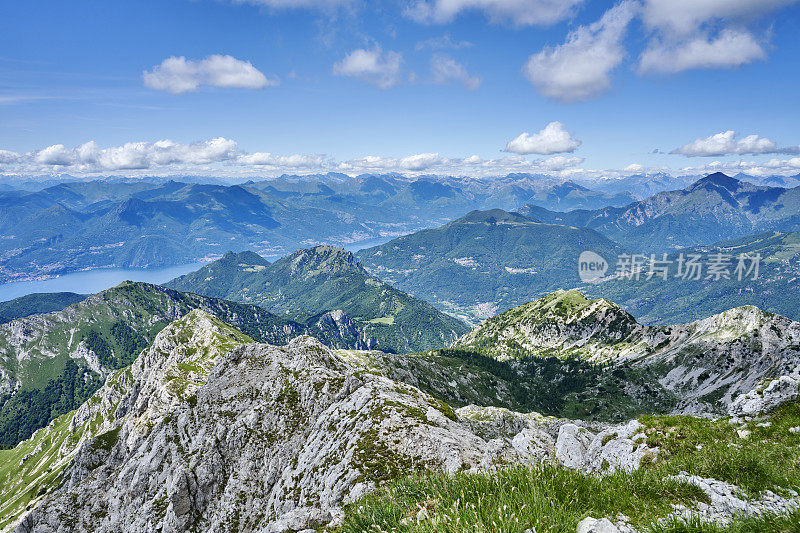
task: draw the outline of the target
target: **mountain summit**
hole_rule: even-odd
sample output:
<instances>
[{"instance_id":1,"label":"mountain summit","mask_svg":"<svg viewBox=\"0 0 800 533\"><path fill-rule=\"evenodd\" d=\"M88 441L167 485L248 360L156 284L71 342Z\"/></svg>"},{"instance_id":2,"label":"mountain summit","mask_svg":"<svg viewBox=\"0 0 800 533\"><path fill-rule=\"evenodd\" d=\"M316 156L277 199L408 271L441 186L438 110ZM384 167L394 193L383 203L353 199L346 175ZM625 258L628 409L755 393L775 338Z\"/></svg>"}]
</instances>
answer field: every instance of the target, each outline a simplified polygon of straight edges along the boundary
<instances>
[{"instance_id":1,"label":"mountain summit","mask_svg":"<svg viewBox=\"0 0 800 533\"><path fill-rule=\"evenodd\" d=\"M699 245L704 245L765 231L800 231L800 187L792 189L760 186L733 178L721 173L713 173L682 189L662 192L624 207L611 207L595 210L578 210L565 213L551 211L532 205L519 208L520 213L546 222L591 228L637 253L663 252Z\"/></svg>"},{"instance_id":2,"label":"mountain summit","mask_svg":"<svg viewBox=\"0 0 800 533\"><path fill-rule=\"evenodd\" d=\"M317 246L299 251L271 263L253 253L227 254L221 259L165 284L171 288L256 305L301 321L322 321L329 327L350 330L361 337L365 346L391 352L424 350L450 344L469 329L465 324L436 310L433 306L388 285L365 270L347 250L329 246ZM335 311L335 315L322 316Z\"/></svg>"}]
</instances>

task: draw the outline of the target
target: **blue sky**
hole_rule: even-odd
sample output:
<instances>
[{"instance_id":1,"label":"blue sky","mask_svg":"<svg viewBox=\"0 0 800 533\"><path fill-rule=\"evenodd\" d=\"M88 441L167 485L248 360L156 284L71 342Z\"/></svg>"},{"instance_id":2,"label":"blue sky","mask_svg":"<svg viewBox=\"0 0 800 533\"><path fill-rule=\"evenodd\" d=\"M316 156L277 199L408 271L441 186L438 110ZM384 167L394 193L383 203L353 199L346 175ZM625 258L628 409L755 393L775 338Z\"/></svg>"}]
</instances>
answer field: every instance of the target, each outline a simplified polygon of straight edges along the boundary
<instances>
[{"instance_id":1,"label":"blue sky","mask_svg":"<svg viewBox=\"0 0 800 533\"><path fill-rule=\"evenodd\" d=\"M170 0L104 3L79 1L3 2L0 18L0 174L161 174L180 173L262 175L338 170L350 173L390 170L437 173L488 174L517 170L571 175L669 170L679 174L713 169L787 175L800 173L798 154L800 3L790 0L649 0L620 2L532 0L254 0L250 2ZM531 137L504 150L525 131Z\"/></svg>"}]
</instances>

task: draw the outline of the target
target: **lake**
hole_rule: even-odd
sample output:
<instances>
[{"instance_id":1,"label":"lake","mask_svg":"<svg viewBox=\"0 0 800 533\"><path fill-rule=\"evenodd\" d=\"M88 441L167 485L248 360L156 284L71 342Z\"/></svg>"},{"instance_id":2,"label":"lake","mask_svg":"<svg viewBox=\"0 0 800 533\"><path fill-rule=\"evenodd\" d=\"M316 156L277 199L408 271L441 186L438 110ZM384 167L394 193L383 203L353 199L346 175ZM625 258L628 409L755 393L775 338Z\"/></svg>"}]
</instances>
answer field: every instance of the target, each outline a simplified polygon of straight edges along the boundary
<instances>
[{"instance_id":1,"label":"lake","mask_svg":"<svg viewBox=\"0 0 800 533\"><path fill-rule=\"evenodd\" d=\"M65 274L55 278L37 281L13 282L0 285L0 301L6 301L32 293L55 292L72 292L82 294L93 294L117 285L126 280L160 284L179 276L197 270L206 263L192 263L188 264L155 269L99 269Z\"/></svg>"},{"instance_id":2,"label":"lake","mask_svg":"<svg viewBox=\"0 0 800 533\"><path fill-rule=\"evenodd\" d=\"M35 293L58 292L71 292L81 294L93 294L117 285L126 280L160 284L201 268L205 263L200 262L156 269L99 269L65 274L58 277L39 281L13 282L0 285L0 301L5 301L29 294ZM362 249L382 244L396 237L378 237L343 246L349 251L354 252Z\"/></svg>"}]
</instances>

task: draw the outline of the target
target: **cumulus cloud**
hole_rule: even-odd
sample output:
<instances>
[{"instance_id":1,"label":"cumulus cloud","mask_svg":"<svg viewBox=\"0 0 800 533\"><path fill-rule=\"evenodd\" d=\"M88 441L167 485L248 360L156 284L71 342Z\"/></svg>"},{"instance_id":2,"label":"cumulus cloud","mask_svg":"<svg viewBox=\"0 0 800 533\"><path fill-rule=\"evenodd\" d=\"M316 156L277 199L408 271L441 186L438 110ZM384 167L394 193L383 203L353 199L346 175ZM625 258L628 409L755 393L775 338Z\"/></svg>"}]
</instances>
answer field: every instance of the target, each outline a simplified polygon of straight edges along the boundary
<instances>
[{"instance_id":1,"label":"cumulus cloud","mask_svg":"<svg viewBox=\"0 0 800 533\"><path fill-rule=\"evenodd\" d=\"M730 155L750 155L784 153L798 153L800 147L779 148L773 140L753 134L739 139L735 131L729 130L708 137L696 140L672 151L671 154L679 154L692 157L706 157Z\"/></svg>"},{"instance_id":2,"label":"cumulus cloud","mask_svg":"<svg viewBox=\"0 0 800 533\"><path fill-rule=\"evenodd\" d=\"M742 23L754 18L762 16L781 8L797 2L799 0L644 0L643 19L648 26L676 34L690 34L706 23L715 21L736 22Z\"/></svg>"},{"instance_id":3,"label":"cumulus cloud","mask_svg":"<svg viewBox=\"0 0 800 533\"><path fill-rule=\"evenodd\" d=\"M238 164L248 165L274 167L279 168L318 168L323 166L326 162L326 157L321 154L295 154L287 156L276 155L268 152L256 152L256 153L239 156L237 160Z\"/></svg>"},{"instance_id":4,"label":"cumulus cloud","mask_svg":"<svg viewBox=\"0 0 800 533\"><path fill-rule=\"evenodd\" d=\"M48 147L38 152L35 157L35 161L42 164L51 165L68 165L71 161L71 152L62 144L56 144Z\"/></svg>"},{"instance_id":5,"label":"cumulus cloud","mask_svg":"<svg viewBox=\"0 0 800 533\"><path fill-rule=\"evenodd\" d=\"M456 61L451 57L440 54L435 54L430 61L430 67L434 83L440 84L444 85L454 81L459 83L469 90L474 90L478 88L481 82L481 78L477 76L473 76L469 74L464 66Z\"/></svg>"},{"instance_id":6,"label":"cumulus cloud","mask_svg":"<svg viewBox=\"0 0 800 533\"><path fill-rule=\"evenodd\" d=\"M93 140L71 149L61 144L53 145L20 158L40 165L49 166L75 167L80 170L105 170L109 171L145 169L160 166L177 164L188 165L197 165L229 160L235 157L238 151L235 141L220 137L202 142L187 144L177 143L167 140L158 141L154 143L144 142L130 142L120 146L101 149Z\"/></svg>"},{"instance_id":7,"label":"cumulus cloud","mask_svg":"<svg viewBox=\"0 0 800 533\"><path fill-rule=\"evenodd\" d=\"M178 57L173 56L164 60L160 65L156 65L152 70L143 72L143 79L144 85L151 89L167 91L173 94L178 94L195 91L202 85L224 88L237 88L258 89L278 85L279 81L275 78L269 79L249 62L240 60L228 55L212 55L200 60L189 60L182 56Z\"/></svg>"},{"instance_id":8,"label":"cumulus cloud","mask_svg":"<svg viewBox=\"0 0 800 533\"><path fill-rule=\"evenodd\" d=\"M405 10L405 15L415 21L426 24L442 24L450 22L463 11L472 10L481 10L493 22L510 22L518 26L533 25L550 25L565 19L571 15L575 7L583 3L583 0L416 0L409 3Z\"/></svg>"},{"instance_id":9,"label":"cumulus cloud","mask_svg":"<svg viewBox=\"0 0 800 533\"><path fill-rule=\"evenodd\" d=\"M763 45L765 38L757 38L748 27L753 20L793 3L799 0L644 0L642 15L643 22L652 32L652 36L645 50L640 57L639 72L673 73L698 68L733 68L766 58L766 52Z\"/></svg>"},{"instance_id":10,"label":"cumulus cloud","mask_svg":"<svg viewBox=\"0 0 800 533\"><path fill-rule=\"evenodd\" d=\"M565 43L555 47L548 47L530 57L522 70L539 93L557 101L568 102L584 101L604 92L610 87L610 74L623 60L625 53L622 42L628 26L635 15L639 5L630 1L625 1L607 11L599 21L587 26L580 26L569 34Z\"/></svg>"},{"instance_id":11,"label":"cumulus cloud","mask_svg":"<svg viewBox=\"0 0 800 533\"><path fill-rule=\"evenodd\" d=\"M384 52L378 45L370 49L357 49L350 52L340 61L334 64L333 71L335 75L355 77L376 85L383 89L391 88L400 83L401 75L401 67L403 59L400 53L389 51Z\"/></svg>"},{"instance_id":12,"label":"cumulus cloud","mask_svg":"<svg viewBox=\"0 0 800 533\"><path fill-rule=\"evenodd\" d=\"M737 67L758 60L764 59L766 55L761 45L750 32L741 30L724 29L714 38L709 39L705 36L696 36L687 40L671 44L666 44L662 41L654 40L642 54L640 60L639 68L641 72L674 73L691 69L702 68L728 68Z\"/></svg>"},{"instance_id":13,"label":"cumulus cloud","mask_svg":"<svg viewBox=\"0 0 800 533\"><path fill-rule=\"evenodd\" d=\"M535 134L523 133L511 141L506 144L505 151L522 155L534 154L547 155L559 153L572 152L581 145L581 141L573 138L561 122L555 121L550 123L542 130Z\"/></svg>"}]
</instances>

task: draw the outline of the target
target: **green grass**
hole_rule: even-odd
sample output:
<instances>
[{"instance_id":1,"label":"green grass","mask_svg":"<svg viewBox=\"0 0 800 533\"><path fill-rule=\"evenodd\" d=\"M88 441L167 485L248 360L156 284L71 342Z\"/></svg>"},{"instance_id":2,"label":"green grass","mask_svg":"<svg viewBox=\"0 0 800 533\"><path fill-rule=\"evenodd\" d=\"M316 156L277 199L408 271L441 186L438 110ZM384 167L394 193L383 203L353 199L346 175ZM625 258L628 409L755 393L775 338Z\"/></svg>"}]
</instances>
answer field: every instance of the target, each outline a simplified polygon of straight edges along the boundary
<instances>
[{"instance_id":1,"label":"green grass","mask_svg":"<svg viewBox=\"0 0 800 533\"><path fill-rule=\"evenodd\" d=\"M721 525L695 519L689 520L672 519L663 524L651 526L646 532L651 533L786 533L796 533L800 531L800 510L786 514L778 515L772 514L755 517L749 517L736 520L727 525Z\"/></svg>"},{"instance_id":2,"label":"green grass","mask_svg":"<svg viewBox=\"0 0 800 533\"><path fill-rule=\"evenodd\" d=\"M621 512L633 517L640 523L646 523L669 513L671 502L689 504L705 496L695 486L662 479L645 470L631 474L622 473L599 478L586 476L551 465L541 465L531 468L509 468L493 474L460 474L453 476L438 473L406 478L392 482L384 489L349 506L342 533L370 531L446 532L487 531L522 532L529 529L539 532L574 532L578 522L587 516L613 516ZM401 526L403 518L415 516L423 507L433 519Z\"/></svg>"},{"instance_id":3,"label":"green grass","mask_svg":"<svg viewBox=\"0 0 800 533\"><path fill-rule=\"evenodd\" d=\"M395 320L394 316L390 316L386 317L381 317L372 319L368 321L369 323L376 324L393 325L395 321Z\"/></svg>"},{"instance_id":4,"label":"green grass","mask_svg":"<svg viewBox=\"0 0 800 533\"><path fill-rule=\"evenodd\" d=\"M725 526L673 518L671 503L681 503L690 508L708 498L699 488L671 480L669 476L683 471L736 484L753 497L766 488L778 493L800 488L800 435L788 432L790 427L800 426L800 402L793 402L777 410L762 421L770 423L769 427L759 427L757 420L747 424L751 436L741 440L736 433L739 424L730 424L728 419L712 420L687 416L643 416L648 445L660 447L658 457L633 473L621 473L600 477L587 476L552 465L544 464L530 468L513 467L491 474L460 474L453 476L437 473L426 473L393 480L376 492L348 506L341 533L366 531L451 532L520 532L530 529L537 532L574 532L579 521L587 516L614 517L621 513L631 517L632 524L649 533L800 533L800 510L787 515L770 515L738 519ZM409 520L423 509L432 519L421 521Z\"/></svg>"},{"instance_id":5,"label":"green grass","mask_svg":"<svg viewBox=\"0 0 800 533\"><path fill-rule=\"evenodd\" d=\"M749 493L755 495L762 490L791 489L800 491L800 434L790 433L788 428L800 426L800 402L791 402L768 416L769 427L759 427L756 421L747 423L747 429L752 432L746 439L739 438L736 432L739 424L730 424L727 418L715 421L687 416L642 417L641 421L645 424L649 447L657 446L661 449L653 466L666 475L683 471L736 484Z\"/></svg>"}]
</instances>

